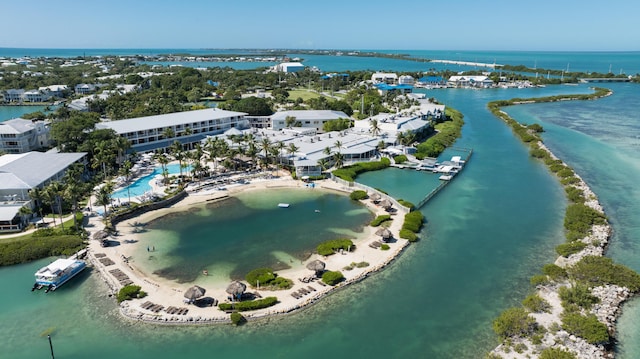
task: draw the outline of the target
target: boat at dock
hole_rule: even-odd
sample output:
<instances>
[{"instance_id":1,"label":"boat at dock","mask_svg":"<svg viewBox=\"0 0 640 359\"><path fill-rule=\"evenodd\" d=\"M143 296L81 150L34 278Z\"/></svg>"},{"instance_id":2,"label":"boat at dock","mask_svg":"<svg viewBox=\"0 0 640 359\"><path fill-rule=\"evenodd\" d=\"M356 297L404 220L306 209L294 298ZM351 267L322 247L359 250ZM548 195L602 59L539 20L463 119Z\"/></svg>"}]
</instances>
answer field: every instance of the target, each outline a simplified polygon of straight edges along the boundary
<instances>
[{"instance_id":1,"label":"boat at dock","mask_svg":"<svg viewBox=\"0 0 640 359\"><path fill-rule=\"evenodd\" d=\"M72 257L73 258L62 259L58 259L50 264L38 270L35 274L36 281L32 288L32 291L39 289L46 288L46 292L53 291L68 281L86 268L86 262L82 260Z\"/></svg>"},{"instance_id":2,"label":"boat at dock","mask_svg":"<svg viewBox=\"0 0 640 359\"><path fill-rule=\"evenodd\" d=\"M278 207L283 208L287 208L291 205L288 203L280 203L279 202Z\"/></svg>"}]
</instances>

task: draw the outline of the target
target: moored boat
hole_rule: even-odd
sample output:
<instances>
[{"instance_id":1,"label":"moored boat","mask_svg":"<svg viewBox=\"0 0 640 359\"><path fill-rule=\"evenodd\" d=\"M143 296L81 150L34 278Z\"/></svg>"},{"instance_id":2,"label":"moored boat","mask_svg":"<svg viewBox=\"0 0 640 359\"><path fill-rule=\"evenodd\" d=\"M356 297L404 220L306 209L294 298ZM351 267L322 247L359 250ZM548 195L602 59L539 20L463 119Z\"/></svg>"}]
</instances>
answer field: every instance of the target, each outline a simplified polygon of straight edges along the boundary
<instances>
[{"instance_id":1,"label":"moored boat","mask_svg":"<svg viewBox=\"0 0 640 359\"><path fill-rule=\"evenodd\" d=\"M32 290L39 289L46 287L46 292L55 290L62 285L86 268L86 262L73 258L67 259L58 259L50 264L38 270L35 274L36 280Z\"/></svg>"},{"instance_id":2,"label":"moored boat","mask_svg":"<svg viewBox=\"0 0 640 359\"><path fill-rule=\"evenodd\" d=\"M287 203L280 203L279 202L278 207L283 208L287 208L291 205Z\"/></svg>"}]
</instances>

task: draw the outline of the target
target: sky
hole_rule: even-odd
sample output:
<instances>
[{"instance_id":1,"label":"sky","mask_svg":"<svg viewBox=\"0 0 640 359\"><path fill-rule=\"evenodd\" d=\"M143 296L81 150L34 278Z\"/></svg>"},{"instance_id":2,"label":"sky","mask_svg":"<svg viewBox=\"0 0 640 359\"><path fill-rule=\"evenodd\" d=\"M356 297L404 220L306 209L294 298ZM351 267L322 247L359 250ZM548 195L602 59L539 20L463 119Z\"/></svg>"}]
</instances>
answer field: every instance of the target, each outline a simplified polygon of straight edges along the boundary
<instances>
[{"instance_id":1,"label":"sky","mask_svg":"<svg viewBox=\"0 0 640 359\"><path fill-rule=\"evenodd\" d=\"M0 47L19 48L171 48L197 49L201 48L234 49L244 48L381 50L388 49L421 50L496 50L519 51L640 51L640 26L636 25L640 7L640 0L546 0L532 1L510 0L321 0L278 0L111 0L107 1L51 0L4 1L0 5Z\"/></svg>"}]
</instances>

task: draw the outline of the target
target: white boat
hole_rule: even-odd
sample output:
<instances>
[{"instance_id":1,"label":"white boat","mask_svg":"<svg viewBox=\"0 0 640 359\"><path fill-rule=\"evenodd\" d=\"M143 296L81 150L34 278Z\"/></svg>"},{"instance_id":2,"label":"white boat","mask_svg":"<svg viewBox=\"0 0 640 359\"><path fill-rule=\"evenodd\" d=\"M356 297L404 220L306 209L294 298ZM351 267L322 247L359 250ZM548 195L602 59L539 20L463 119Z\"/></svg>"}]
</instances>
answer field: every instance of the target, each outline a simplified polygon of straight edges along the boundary
<instances>
[{"instance_id":1,"label":"white boat","mask_svg":"<svg viewBox=\"0 0 640 359\"><path fill-rule=\"evenodd\" d=\"M283 208L287 208L291 205L287 203L280 203L279 202L278 207Z\"/></svg>"},{"instance_id":2,"label":"white boat","mask_svg":"<svg viewBox=\"0 0 640 359\"><path fill-rule=\"evenodd\" d=\"M58 259L50 264L38 270L35 274L36 281L31 291L45 287L46 287L46 292L55 290L62 285L86 268L86 263L82 260L71 258L67 259Z\"/></svg>"}]
</instances>

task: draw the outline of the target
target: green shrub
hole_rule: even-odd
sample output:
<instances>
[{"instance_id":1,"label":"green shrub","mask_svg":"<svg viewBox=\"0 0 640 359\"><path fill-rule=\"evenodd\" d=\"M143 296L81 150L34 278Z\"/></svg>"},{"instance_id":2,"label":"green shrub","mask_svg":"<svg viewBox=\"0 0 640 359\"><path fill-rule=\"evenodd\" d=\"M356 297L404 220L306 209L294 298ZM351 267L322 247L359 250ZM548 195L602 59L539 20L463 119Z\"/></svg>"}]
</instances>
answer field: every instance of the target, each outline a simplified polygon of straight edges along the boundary
<instances>
[{"instance_id":1,"label":"green shrub","mask_svg":"<svg viewBox=\"0 0 640 359\"><path fill-rule=\"evenodd\" d=\"M276 287L278 289L288 289L292 287L293 285L293 280L277 276L273 281L269 283L272 287Z\"/></svg>"},{"instance_id":2,"label":"green shrub","mask_svg":"<svg viewBox=\"0 0 640 359\"><path fill-rule=\"evenodd\" d=\"M567 272L565 269L554 264L547 264L545 265L544 265L542 270L543 274L544 274L550 277L551 279L556 281L564 279L567 277Z\"/></svg>"},{"instance_id":3,"label":"green shrub","mask_svg":"<svg viewBox=\"0 0 640 359\"><path fill-rule=\"evenodd\" d=\"M493 328L495 332L500 338L505 339L511 337L525 337L533 333L536 328L536 322L534 318L528 315L528 314L524 308L509 308L500 314L500 316L493 321Z\"/></svg>"},{"instance_id":4,"label":"green shrub","mask_svg":"<svg viewBox=\"0 0 640 359\"><path fill-rule=\"evenodd\" d=\"M359 162L349 166L334 170L332 174L342 179L350 182L354 181L358 174L370 171L374 171L384 169L390 166L390 160L387 158L383 158L379 161L369 162Z\"/></svg>"},{"instance_id":5,"label":"green shrub","mask_svg":"<svg viewBox=\"0 0 640 359\"><path fill-rule=\"evenodd\" d=\"M362 268L366 267L370 265L368 262L363 261L361 262L355 263L355 266L358 268Z\"/></svg>"},{"instance_id":6,"label":"green shrub","mask_svg":"<svg viewBox=\"0 0 640 359\"><path fill-rule=\"evenodd\" d=\"M535 158L539 158L543 159L544 158L548 158L549 155L547 151L538 147L539 148L534 148L530 150L530 155Z\"/></svg>"},{"instance_id":7,"label":"green shrub","mask_svg":"<svg viewBox=\"0 0 640 359\"><path fill-rule=\"evenodd\" d=\"M406 162L408 160L407 156L403 154L403 155L394 156L393 159L394 159L394 163L399 164Z\"/></svg>"},{"instance_id":8,"label":"green shrub","mask_svg":"<svg viewBox=\"0 0 640 359\"><path fill-rule=\"evenodd\" d=\"M574 171L571 169L567 167L558 171L556 174L561 178L569 178L574 176Z\"/></svg>"},{"instance_id":9,"label":"green shrub","mask_svg":"<svg viewBox=\"0 0 640 359\"><path fill-rule=\"evenodd\" d=\"M245 280L252 286L257 286L258 284L265 285L269 283L274 280L276 276L271 268L259 268L251 271L245 276Z\"/></svg>"},{"instance_id":10,"label":"green shrub","mask_svg":"<svg viewBox=\"0 0 640 359\"><path fill-rule=\"evenodd\" d=\"M117 295L117 300L119 304L123 301L138 298L142 298L146 296L146 292L142 291L140 286L134 285L126 285L120 289Z\"/></svg>"},{"instance_id":11,"label":"green shrub","mask_svg":"<svg viewBox=\"0 0 640 359\"><path fill-rule=\"evenodd\" d=\"M366 191L362 190L356 190L352 192L351 191L350 198L352 200L362 200L368 198L368 195Z\"/></svg>"},{"instance_id":12,"label":"green shrub","mask_svg":"<svg viewBox=\"0 0 640 359\"><path fill-rule=\"evenodd\" d=\"M399 232L400 239L401 238L408 240L410 242L414 242L418 241L419 237L413 232L409 230L405 229L401 229Z\"/></svg>"},{"instance_id":13,"label":"green shrub","mask_svg":"<svg viewBox=\"0 0 640 359\"><path fill-rule=\"evenodd\" d=\"M232 324L237 325L239 325L245 322L246 322L246 318L241 314L238 312L234 312L232 313L231 313L230 317Z\"/></svg>"},{"instance_id":14,"label":"green shrub","mask_svg":"<svg viewBox=\"0 0 640 359\"><path fill-rule=\"evenodd\" d=\"M534 286L542 285L546 285L549 284L549 278L545 275L535 275L530 278L530 283Z\"/></svg>"},{"instance_id":15,"label":"green shrub","mask_svg":"<svg viewBox=\"0 0 640 359\"><path fill-rule=\"evenodd\" d=\"M607 284L612 284L623 287L627 287L633 292L640 290L640 275L634 271L623 265L613 263L611 259L606 257L592 256L586 256L573 266L567 270L570 278L584 283L590 287L600 286Z\"/></svg>"},{"instance_id":16,"label":"green shrub","mask_svg":"<svg viewBox=\"0 0 640 359\"><path fill-rule=\"evenodd\" d=\"M574 242L565 243L561 244L556 247L556 252L560 255L564 257L567 257L571 255L579 252L586 248L587 244L583 242L578 241L574 241Z\"/></svg>"},{"instance_id":17,"label":"green shrub","mask_svg":"<svg viewBox=\"0 0 640 359\"><path fill-rule=\"evenodd\" d=\"M585 316L575 312L564 312L562 316L562 328L571 334L581 337L591 344L605 344L609 342L609 334L606 325L600 322L595 315L591 314Z\"/></svg>"},{"instance_id":18,"label":"green shrub","mask_svg":"<svg viewBox=\"0 0 640 359\"><path fill-rule=\"evenodd\" d=\"M577 203L584 203L585 200L583 191L577 188L572 186L565 187L565 191L568 199L572 202Z\"/></svg>"},{"instance_id":19,"label":"green shrub","mask_svg":"<svg viewBox=\"0 0 640 359\"><path fill-rule=\"evenodd\" d=\"M327 256L335 253L340 249L344 249L342 250L348 251L353 248L353 244L352 240L348 239L334 239L336 240L331 240L323 242L318 245L316 249L318 253L323 256Z\"/></svg>"},{"instance_id":20,"label":"green shrub","mask_svg":"<svg viewBox=\"0 0 640 359\"><path fill-rule=\"evenodd\" d=\"M562 301L562 305L566 308L573 304L585 309L589 310L595 304L600 302L599 298L592 295L588 287L583 284L577 283L571 287L560 287L558 292L559 296Z\"/></svg>"},{"instance_id":21,"label":"green shrub","mask_svg":"<svg viewBox=\"0 0 640 359\"><path fill-rule=\"evenodd\" d=\"M524 307L535 313L550 312L551 307L549 303L538 295L536 294L532 294L525 298L522 303Z\"/></svg>"},{"instance_id":22,"label":"green shrub","mask_svg":"<svg viewBox=\"0 0 640 359\"><path fill-rule=\"evenodd\" d=\"M344 280L344 278L343 274L339 271L325 271L322 276L322 281L327 284L332 286L337 284L343 280Z\"/></svg>"},{"instance_id":23,"label":"green shrub","mask_svg":"<svg viewBox=\"0 0 640 359\"><path fill-rule=\"evenodd\" d=\"M230 303L219 303L219 309L225 311L232 310L243 311L247 311L260 309L269 307L274 305L278 302L276 297L267 297L262 299L251 301L240 302Z\"/></svg>"},{"instance_id":24,"label":"green shrub","mask_svg":"<svg viewBox=\"0 0 640 359\"><path fill-rule=\"evenodd\" d=\"M424 217L420 211L414 211L406 214L404 220L403 224L402 229L406 229L411 231L414 233L418 233L422 227L424 219Z\"/></svg>"},{"instance_id":25,"label":"green shrub","mask_svg":"<svg viewBox=\"0 0 640 359\"><path fill-rule=\"evenodd\" d=\"M601 225L606 223L606 217L601 213L581 203L575 203L577 204L572 204L567 207L564 220L564 226L566 230L582 233L586 236L594 224Z\"/></svg>"},{"instance_id":26,"label":"green shrub","mask_svg":"<svg viewBox=\"0 0 640 359\"><path fill-rule=\"evenodd\" d=\"M54 229L52 228L40 228L42 229L37 229L37 230L33 232L32 236L36 238L53 236L55 233Z\"/></svg>"},{"instance_id":27,"label":"green shrub","mask_svg":"<svg viewBox=\"0 0 640 359\"><path fill-rule=\"evenodd\" d=\"M528 349L526 345L523 343L519 343L514 346L514 351L521 354L522 353Z\"/></svg>"},{"instance_id":28,"label":"green shrub","mask_svg":"<svg viewBox=\"0 0 640 359\"><path fill-rule=\"evenodd\" d=\"M391 220L391 216L389 215L379 215L369 224L374 227L380 226L379 225L383 222Z\"/></svg>"},{"instance_id":29,"label":"green shrub","mask_svg":"<svg viewBox=\"0 0 640 359\"><path fill-rule=\"evenodd\" d=\"M541 359L577 359L577 357L572 353L560 348L554 348L550 347L545 349L541 351L538 358Z\"/></svg>"},{"instance_id":30,"label":"green shrub","mask_svg":"<svg viewBox=\"0 0 640 359\"><path fill-rule=\"evenodd\" d=\"M567 185L574 184L580 182L580 181L577 177L574 176L570 177L562 178L560 182L561 182L562 185Z\"/></svg>"},{"instance_id":31,"label":"green shrub","mask_svg":"<svg viewBox=\"0 0 640 359\"><path fill-rule=\"evenodd\" d=\"M398 203L403 206L409 208L410 211L412 211L415 209L415 205L412 203L408 201L402 199L398 199Z\"/></svg>"},{"instance_id":32,"label":"green shrub","mask_svg":"<svg viewBox=\"0 0 640 359\"><path fill-rule=\"evenodd\" d=\"M53 256L70 255L85 247L82 237L78 235L59 235L56 231L55 235L36 237L31 236L24 239L15 240L8 242L0 243L0 266L9 265L28 262L34 260Z\"/></svg>"},{"instance_id":33,"label":"green shrub","mask_svg":"<svg viewBox=\"0 0 640 359\"><path fill-rule=\"evenodd\" d=\"M390 246L388 244L384 243L380 246L381 251L382 250L389 250L390 248Z\"/></svg>"},{"instance_id":34,"label":"green shrub","mask_svg":"<svg viewBox=\"0 0 640 359\"><path fill-rule=\"evenodd\" d=\"M527 126L527 128L537 133L545 132L542 126L539 124L535 123Z\"/></svg>"}]
</instances>

